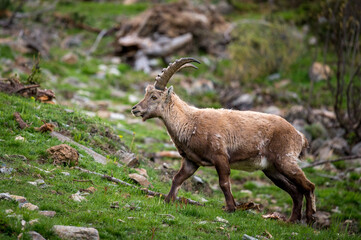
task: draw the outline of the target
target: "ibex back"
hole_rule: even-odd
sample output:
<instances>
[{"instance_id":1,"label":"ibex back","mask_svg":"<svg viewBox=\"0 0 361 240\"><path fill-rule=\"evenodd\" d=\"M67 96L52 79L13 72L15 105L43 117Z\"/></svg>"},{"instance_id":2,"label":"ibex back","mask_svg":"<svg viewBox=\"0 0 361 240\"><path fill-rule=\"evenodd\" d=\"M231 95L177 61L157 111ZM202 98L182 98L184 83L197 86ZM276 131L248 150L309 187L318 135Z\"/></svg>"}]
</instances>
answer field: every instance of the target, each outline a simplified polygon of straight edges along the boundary
<instances>
[{"instance_id":1,"label":"ibex back","mask_svg":"<svg viewBox=\"0 0 361 240\"><path fill-rule=\"evenodd\" d=\"M279 116L250 111L243 111L220 109L200 109L190 106L180 99L173 91L173 87L166 87L169 80L174 73L183 68L188 67L196 68L191 62L199 62L192 58L183 58L172 63L157 76L155 84L147 86L144 98L131 109L135 117L142 117L143 121L157 117L163 121L171 138L182 157L182 166L173 179L171 189L165 200L168 202L175 199L179 188L185 180L192 176L199 166L215 166L219 177L219 183L225 197L226 205L226 210L230 212L235 211L236 205L231 191L230 176L230 169L236 169L248 171L262 170L271 181L290 195L293 201L292 213L288 221L293 222L301 220L301 215L303 196L306 200L306 219L310 223L316 210L314 191L315 187L313 183L309 181L297 163L298 158L308 145L306 138L289 123Z\"/></svg>"}]
</instances>

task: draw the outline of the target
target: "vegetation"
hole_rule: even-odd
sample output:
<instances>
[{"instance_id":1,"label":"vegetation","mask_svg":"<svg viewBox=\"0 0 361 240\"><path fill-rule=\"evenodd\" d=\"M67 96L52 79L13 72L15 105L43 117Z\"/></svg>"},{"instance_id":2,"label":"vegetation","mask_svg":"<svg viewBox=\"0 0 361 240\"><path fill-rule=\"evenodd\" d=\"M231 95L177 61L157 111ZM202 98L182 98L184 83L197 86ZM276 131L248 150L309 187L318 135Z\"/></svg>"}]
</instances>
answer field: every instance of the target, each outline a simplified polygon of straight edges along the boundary
<instances>
[{"instance_id":1,"label":"vegetation","mask_svg":"<svg viewBox=\"0 0 361 240\"><path fill-rule=\"evenodd\" d=\"M55 130L106 157L110 161L105 165L96 163L91 156L74 144L69 144L80 153L79 166L92 171L113 176L130 183L135 184L127 175L137 170L122 165L122 160L116 152L123 149L133 152L140 163L139 168L145 168L152 186L151 190L168 193L171 183L171 178L181 161L168 158L159 160L153 156L160 151L176 151L162 123L157 120L142 122L130 116L131 106L141 99L145 84L153 81L154 75L135 70L118 56L113 56L114 33L104 35L94 53L87 53L100 34L62 23L53 16L54 12L71 17L74 21L100 29L109 29L153 6L147 2L124 5L118 1L72 1L60 0L54 10L30 18L14 19L14 29L0 28L0 79L17 75L26 84L41 84L41 88L53 89L59 104L51 105L38 102L33 99L0 93L0 168L12 169L8 174L0 173L0 193L7 192L25 197L42 210L53 210L58 214L53 218L47 218L38 212L20 208L16 202L0 200L0 239L15 239L21 234L32 230L38 232L47 239L58 239L51 228L57 224L97 228L101 239L207 239L241 239L244 234L259 238L269 237L268 232L276 239L360 239L361 225L360 180L361 174L345 162L335 163L332 169L305 168L306 176L316 184L317 209L331 214L331 224L329 228L312 227L299 224L288 224L281 221L263 219L261 215L275 211L290 215L291 198L271 183L262 172L249 173L232 170L232 188L235 199L241 202L252 201L263 205L262 211L246 210L228 214L223 211L224 197L219 187L216 171L212 168L202 168L195 174L213 189L211 196L199 189L181 189L179 195L199 201L207 199L204 207L182 204L165 204L159 197L150 197L135 189L118 185L96 176L81 172L75 168L54 165L46 150L62 142L48 134L36 131L33 127L40 127L44 121L52 123L56 126ZM230 0L235 9L224 18L236 24L228 48L229 57L213 56L201 51L190 55L198 57L202 62L197 71L185 71L171 80L176 93L189 103L201 107L223 107L219 93L225 89L256 93L255 107L259 109L269 104L275 104L283 110L298 104L318 108L332 109L335 103L335 92L329 91L329 85L335 86L344 79L343 92L352 74L346 73L339 79L337 61L344 56L344 52L334 52L334 48L342 50L344 45L334 45L324 54L323 41L328 37L326 28L317 29L314 25L323 6L316 1L279 1L272 7L268 7L269 1L249 1L245 4ZM31 51L24 51L7 42L10 38L11 44L20 39L16 29L23 21L35 29L53 28L60 37L49 46L49 55L46 59ZM325 62L325 58L333 73L327 81L315 82L311 88L308 72L313 61ZM317 123L306 122L305 130L312 138L327 141L328 133ZM214 89L191 93L185 82L193 83L200 79L205 79L213 83ZM19 6L11 1L0 1L7 13L0 8L0 25L2 18L7 24L8 16ZM87 201L77 202L69 197L79 191L93 186L97 191L86 196ZM359 139L353 129L349 128L345 138L353 147ZM30 126L21 130L14 118L13 113L17 111ZM22 13L36 12L39 7L35 4L25 4L17 10ZM347 96L341 93L342 102L337 102L342 117L347 110ZM68 52L77 55L76 63L68 63L62 59ZM28 222L23 229L20 219L8 216L8 208ZM102 111L106 113L122 113L121 117L114 119L102 116ZM27 182L43 178L45 186L34 186ZM225 219L230 223L216 222L216 216ZM354 77L353 86L359 87L359 78ZM308 41L315 36L319 41L312 45ZM183 52L177 52L171 59L183 56ZM72 42L69 47L63 48L65 40ZM314 161L315 156L310 155L306 162ZM39 1L46 6L53 1ZM29 221L39 219L37 223L30 225ZM24 137L24 142L15 138L19 136ZM359 92L352 92L353 96L359 97ZM350 66L347 61L339 65ZM275 79L269 78L271 74L276 74ZM167 164L168 169L163 168L163 162ZM238 82L239 86L234 87L234 82ZM359 69L355 64L353 71ZM356 106L358 102L350 101ZM216 4L221 1L210 1Z\"/></svg>"}]
</instances>

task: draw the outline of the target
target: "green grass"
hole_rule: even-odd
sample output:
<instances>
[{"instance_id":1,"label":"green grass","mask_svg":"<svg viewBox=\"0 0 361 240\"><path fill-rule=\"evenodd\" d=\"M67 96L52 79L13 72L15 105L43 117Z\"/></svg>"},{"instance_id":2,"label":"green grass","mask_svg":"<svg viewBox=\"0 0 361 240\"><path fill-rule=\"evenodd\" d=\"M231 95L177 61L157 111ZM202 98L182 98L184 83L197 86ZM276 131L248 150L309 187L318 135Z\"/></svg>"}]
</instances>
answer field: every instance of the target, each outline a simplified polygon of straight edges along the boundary
<instances>
[{"instance_id":1,"label":"green grass","mask_svg":"<svg viewBox=\"0 0 361 240\"><path fill-rule=\"evenodd\" d=\"M358 201L360 194L356 192L356 183L343 182L334 187L319 187L316 192L320 209L330 210L336 203L344 214L336 217L331 229L318 231L306 226L281 223L276 221L262 219L260 214L247 211L239 211L229 214L222 211L223 195L217 190L205 207L175 204L164 204L160 198L148 198L137 190L117 185L95 176L67 167L53 166L46 153L48 147L59 144L58 140L51 138L49 134L36 132L31 128L40 125L40 120L56 122L60 127L56 130L69 131L75 140L105 155L110 153L93 143L92 138L102 138L103 143L108 140L100 134L106 128L112 128L98 119L89 118L77 112L65 113L64 107L39 103L32 100L7 95L0 93L1 105L0 126L3 130L0 136L0 164L16 169L9 175L0 175L0 191L26 197L28 201L39 206L40 210L53 210L57 212L56 216L50 219L33 212L18 208L16 203L0 200L0 216L1 222L0 239L13 239L22 232L19 221L5 216L5 209L11 209L17 214L21 214L26 222L38 218L39 222L33 225L26 225L25 231L35 230L48 239L57 239L51 229L56 224L92 227L98 229L101 239L150 239L154 234L154 239L169 239L169 235L174 239L214 238L219 239L239 239L245 234L253 236L262 235L266 229L277 239L304 239L308 237L314 239L358 239L357 236L345 235L339 228L340 221L347 218L360 219L359 213L352 210L360 208ZM237 179L247 178L244 189L250 189L255 195L268 194L277 199L277 205L291 204L289 197L273 185L258 188L247 181L264 177L258 173L252 175L237 171L233 171L232 178ZM112 161L106 165L94 163L91 156L80 150L80 166L101 173L105 173L129 182L127 174L134 171L126 167L118 167ZM159 182L159 171L146 161L140 165L148 170L149 178L153 185L155 191L167 192L171 184ZM86 197L87 201L79 203L69 198L71 194L93 185L98 191ZM134 130L139 137L151 135L162 142L168 140L161 134L153 135L158 129L151 131L144 127L126 126L130 131ZM12 115L14 111L19 111L24 120L33 125L29 128L20 131ZM40 178L44 180L48 187L40 188L27 183ZM180 195L199 200L203 195L195 195L181 190ZM27 156L28 161L6 156L13 154ZM203 174L215 174L214 168L202 168ZM217 216L228 220L229 224L214 222ZM90 127L100 130L93 136L88 135ZM114 201L119 201L120 209L109 208ZM25 137L25 142L14 141L17 135ZM51 172L48 174L28 165L40 167ZM73 182L74 179L91 180L94 184L87 182ZM161 214L172 214L175 218L171 219ZM69 172L71 176L65 176L60 172ZM239 201L241 196L235 191L235 196ZM215 176L208 181L218 181ZM129 140L123 143L129 147ZM311 178L314 182L318 178L313 178L310 172ZM357 175L351 179L358 179ZM318 185L325 185L324 181ZM204 220L207 224L200 224ZM78 138L76 134L82 134ZM124 223L117 220L122 219Z\"/></svg>"}]
</instances>

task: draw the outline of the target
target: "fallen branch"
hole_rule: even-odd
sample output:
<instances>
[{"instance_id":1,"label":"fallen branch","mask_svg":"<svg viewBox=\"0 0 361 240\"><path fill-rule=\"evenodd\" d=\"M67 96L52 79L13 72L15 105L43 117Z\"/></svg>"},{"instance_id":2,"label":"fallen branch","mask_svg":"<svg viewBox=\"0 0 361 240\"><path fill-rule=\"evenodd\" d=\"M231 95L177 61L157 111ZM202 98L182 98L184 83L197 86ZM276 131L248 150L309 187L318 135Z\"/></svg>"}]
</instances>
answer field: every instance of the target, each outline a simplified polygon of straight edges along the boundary
<instances>
[{"instance_id":1,"label":"fallen branch","mask_svg":"<svg viewBox=\"0 0 361 240\"><path fill-rule=\"evenodd\" d=\"M103 178L113 182L133 188L139 190L148 195L153 196L157 196L163 198L165 198L165 195L161 193L149 190L150 189L145 188L141 188L132 184L126 182L116 178L112 177L108 175L102 174L95 172L90 171L79 167L75 167L75 169L88 173L100 176ZM204 204L202 204L196 201L186 198L181 197L177 197L176 200L177 201L183 203L191 204L193 205L204 206Z\"/></svg>"},{"instance_id":2,"label":"fallen branch","mask_svg":"<svg viewBox=\"0 0 361 240\"><path fill-rule=\"evenodd\" d=\"M17 112L16 112L12 115L14 116L16 121L19 125L20 128L23 129L29 127L29 125L22 119L20 114Z\"/></svg>"},{"instance_id":3,"label":"fallen branch","mask_svg":"<svg viewBox=\"0 0 361 240\"><path fill-rule=\"evenodd\" d=\"M347 156L331 160L319 161L313 163L305 166L301 167L303 169L312 167L325 164L330 163L332 163L347 160L361 159L361 156L357 155L352 155L354 156Z\"/></svg>"}]
</instances>

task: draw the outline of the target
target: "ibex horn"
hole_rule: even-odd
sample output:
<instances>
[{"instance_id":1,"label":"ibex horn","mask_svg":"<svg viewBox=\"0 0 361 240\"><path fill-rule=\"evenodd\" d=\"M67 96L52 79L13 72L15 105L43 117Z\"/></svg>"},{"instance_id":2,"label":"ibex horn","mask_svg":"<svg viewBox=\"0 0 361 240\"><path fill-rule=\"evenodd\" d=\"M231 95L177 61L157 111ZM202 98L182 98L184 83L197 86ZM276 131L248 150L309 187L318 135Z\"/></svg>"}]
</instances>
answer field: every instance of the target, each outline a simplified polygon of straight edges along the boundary
<instances>
[{"instance_id":1,"label":"ibex horn","mask_svg":"<svg viewBox=\"0 0 361 240\"><path fill-rule=\"evenodd\" d=\"M198 68L189 62L195 62L199 64L201 63L197 60L193 58L181 58L172 63L170 63L168 67L163 69L161 73L156 77L155 82L155 88L159 90L164 90L166 86L173 74L182 69L187 67L191 67L196 69Z\"/></svg>"}]
</instances>

